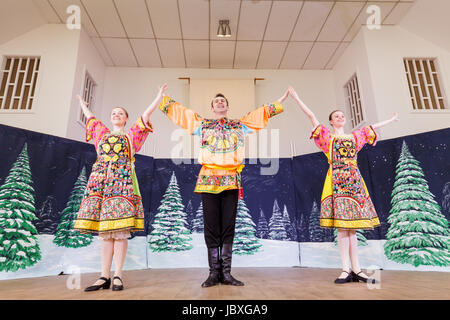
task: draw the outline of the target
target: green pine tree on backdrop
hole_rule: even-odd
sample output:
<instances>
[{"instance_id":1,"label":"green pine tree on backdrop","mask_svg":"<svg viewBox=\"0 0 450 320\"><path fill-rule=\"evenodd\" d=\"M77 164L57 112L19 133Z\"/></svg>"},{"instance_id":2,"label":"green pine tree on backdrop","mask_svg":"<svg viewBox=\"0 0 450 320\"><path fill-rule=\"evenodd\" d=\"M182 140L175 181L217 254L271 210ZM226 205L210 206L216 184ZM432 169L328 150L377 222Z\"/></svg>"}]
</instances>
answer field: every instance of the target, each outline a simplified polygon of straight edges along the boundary
<instances>
[{"instance_id":1,"label":"green pine tree on backdrop","mask_svg":"<svg viewBox=\"0 0 450 320\"><path fill-rule=\"evenodd\" d=\"M259 243L259 239L256 237L256 227L255 223L254 223L244 200L238 200L235 234L233 245L233 253L240 255L250 255L256 253L262 245Z\"/></svg>"}]
</instances>

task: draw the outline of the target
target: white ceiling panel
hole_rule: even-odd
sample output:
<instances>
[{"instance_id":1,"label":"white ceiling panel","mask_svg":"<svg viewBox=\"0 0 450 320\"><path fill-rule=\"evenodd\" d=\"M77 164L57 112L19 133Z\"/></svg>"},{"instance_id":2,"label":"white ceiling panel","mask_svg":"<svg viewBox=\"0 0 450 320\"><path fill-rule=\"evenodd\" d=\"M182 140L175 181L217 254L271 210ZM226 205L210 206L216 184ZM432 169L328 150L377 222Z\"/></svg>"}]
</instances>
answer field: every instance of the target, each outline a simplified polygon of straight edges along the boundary
<instances>
[{"instance_id":1,"label":"white ceiling panel","mask_svg":"<svg viewBox=\"0 0 450 320\"><path fill-rule=\"evenodd\" d=\"M316 42L313 47L302 69L324 69L332 56L336 50L340 43L338 42Z\"/></svg>"},{"instance_id":2,"label":"white ceiling panel","mask_svg":"<svg viewBox=\"0 0 450 320\"><path fill-rule=\"evenodd\" d=\"M180 15L183 38L186 39L209 39L209 2L204 0L179 0Z\"/></svg>"},{"instance_id":3,"label":"white ceiling panel","mask_svg":"<svg viewBox=\"0 0 450 320\"><path fill-rule=\"evenodd\" d=\"M328 69L332 69L338 61L348 46L349 46L350 42L341 42L338 48L331 59L330 59L325 68Z\"/></svg>"},{"instance_id":4,"label":"white ceiling panel","mask_svg":"<svg viewBox=\"0 0 450 320\"><path fill-rule=\"evenodd\" d=\"M229 20L229 24L232 36L228 39L232 40L236 40L236 35L238 31L238 20L240 8L240 1L219 0L215 0L210 2L210 14L211 18L210 23L210 39L214 40L218 40L217 32L219 25L219 20Z\"/></svg>"},{"instance_id":5,"label":"white ceiling panel","mask_svg":"<svg viewBox=\"0 0 450 320\"><path fill-rule=\"evenodd\" d=\"M116 6L120 17L128 37L133 38L154 38L154 36L149 17L145 1L143 0L113 0Z\"/></svg>"},{"instance_id":6,"label":"white ceiling panel","mask_svg":"<svg viewBox=\"0 0 450 320\"><path fill-rule=\"evenodd\" d=\"M167 39L181 39L181 32L177 1L175 0L146 0L148 7L150 15L154 33L156 38Z\"/></svg>"},{"instance_id":7,"label":"white ceiling panel","mask_svg":"<svg viewBox=\"0 0 450 320\"><path fill-rule=\"evenodd\" d=\"M184 40L184 46L186 58L186 68L209 68L209 40Z\"/></svg>"},{"instance_id":8,"label":"white ceiling panel","mask_svg":"<svg viewBox=\"0 0 450 320\"><path fill-rule=\"evenodd\" d=\"M186 67L185 62L182 40L170 40L158 39L157 42L161 56L163 67L168 68L182 68Z\"/></svg>"},{"instance_id":9,"label":"white ceiling panel","mask_svg":"<svg viewBox=\"0 0 450 320\"><path fill-rule=\"evenodd\" d=\"M282 41L288 41L293 30L295 24L299 15L300 10L303 4L303 1L285 1L281 2L274 2L272 8L267 26L266 32L263 40Z\"/></svg>"},{"instance_id":10,"label":"white ceiling panel","mask_svg":"<svg viewBox=\"0 0 450 320\"><path fill-rule=\"evenodd\" d=\"M239 21L238 40L262 40L266 26L272 3L271 1L242 1Z\"/></svg>"},{"instance_id":11,"label":"white ceiling panel","mask_svg":"<svg viewBox=\"0 0 450 320\"><path fill-rule=\"evenodd\" d=\"M384 3L376 2L368 2L360 13L357 19L354 24L349 30L347 34L344 39L344 41L352 41L359 31L364 24L365 26L368 22L368 20L373 14L373 12L367 13L367 11L370 7L374 5L378 7L380 11L380 22L382 22L395 6L395 2L388 2Z\"/></svg>"},{"instance_id":12,"label":"white ceiling panel","mask_svg":"<svg viewBox=\"0 0 450 320\"><path fill-rule=\"evenodd\" d=\"M332 8L334 3L330 1L324 2L316 2L306 1L303 6L298 21L291 38L291 41L315 41L318 35Z\"/></svg>"},{"instance_id":13,"label":"white ceiling panel","mask_svg":"<svg viewBox=\"0 0 450 320\"><path fill-rule=\"evenodd\" d=\"M210 41L210 68L233 68L233 60L235 48L235 41Z\"/></svg>"},{"instance_id":14,"label":"white ceiling panel","mask_svg":"<svg viewBox=\"0 0 450 320\"><path fill-rule=\"evenodd\" d=\"M161 62L157 46L156 45L156 40L152 39L130 39L131 44L134 52L138 61L139 66L146 67L161 67Z\"/></svg>"},{"instance_id":15,"label":"white ceiling panel","mask_svg":"<svg viewBox=\"0 0 450 320\"><path fill-rule=\"evenodd\" d=\"M87 13L83 4L78 0L49 0L49 2L55 10L60 18L65 24L70 14L66 13L68 6L75 5L79 7L81 12L81 23L84 28L91 37L97 37L99 36L93 24L92 23L91 19Z\"/></svg>"},{"instance_id":16,"label":"white ceiling panel","mask_svg":"<svg viewBox=\"0 0 450 320\"><path fill-rule=\"evenodd\" d=\"M324 25L321 31L317 40L320 41L342 41L350 27L351 27L359 14L364 5L364 2L337 2L333 8L332 11Z\"/></svg>"},{"instance_id":17,"label":"white ceiling panel","mask_svg":"<svg viewBox=\"0 0 450 320\"><path fill-rule=\"evenodd\" d=\"M135 67L138 65L128 39L112 38L102 38L102 40L113 61L116 66L127 67Z\"/></svg>"},{"instance_id":18,"label":"white ceiling panel","mask_svg":"<svg viewBox=\"0 0 450 320\"><path fill-rule=\"evenodd\" d=\"M105 63L106 66L114 66L114 62L112 61L111 57L107 51L103 43L102 39L94 37L91 37L92 40L95 47Z\"/></svg>"},{"instance_id":19,"label":"white ceiling panel","mask_svg":"<svg viewBox=\"0 0 450 320\"><path fill-rule=\"evenodd\" d=\"M264 41L261 50L257 66L258 69L277 69L280 64L282 57L287 45L287 42L270 42Z\"/></svg>"},{"instance_id":20,"label":"white ceiling panel","mask_svg":"<svg viewBox=\"0 0 450 320\"><path fill-rule=\"evenodd\" d=\"M234 61L234 68L243 69L255 69L258 57L261 47L261 41L237 41L236 45L236 49Z\"/></svg>"},{"instance_id":21,"label":"white ceiling panel","mask_svg":"<svg viewBox=\"0 0 450 320\"><path fill-rule=\"evenodd\" d=\"M290 42L287 48L284 56L279 69L300 69L303 65L314 43L315 42Z\"/></svg>"},{"instance_id":22,"label":"white ceiling panel","mask_svg":"<svg viewBox=\"0 0 450 320\"><path fill-rule=\"evenodd\" d=\"M386 18L383 22L383 24L395 24L399 23L413 4L413 2L399 2L392 11Z\"/></svg>"},{"instance_id":23,"label":"white ceiling panel","mask_svg":"<svg viewBox=\"0 0 450 320\"><path fill-rule=\"evenodd\" d=\"M101 37L126 37L125 31L116 10L115 5L112 0L82 0L83 5L84 5L89 16L90 16L97 31Z\"/></svg>"},{"instance_id":24,"label":"white ceiling panel","mask_svg":"<svg viewBox=\"0 0 450 320\"><path fill-rule=\"evenodd\" d=\"M43 17L47 22L48 23L52 24L56 24L63 23L63 21L58 15L51 5L47 0L33 0L33 1L36 6L40 11Z\"/></svg>"}]
</instances>

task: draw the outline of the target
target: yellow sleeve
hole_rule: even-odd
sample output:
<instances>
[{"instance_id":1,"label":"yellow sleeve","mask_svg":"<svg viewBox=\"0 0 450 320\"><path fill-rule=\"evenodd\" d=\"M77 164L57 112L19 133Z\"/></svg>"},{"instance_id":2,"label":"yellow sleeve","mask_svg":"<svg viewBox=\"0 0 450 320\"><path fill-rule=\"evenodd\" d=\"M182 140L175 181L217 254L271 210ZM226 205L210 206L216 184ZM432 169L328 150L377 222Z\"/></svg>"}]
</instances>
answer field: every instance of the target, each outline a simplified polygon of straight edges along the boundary
<instances>
[{"instance_id":1,"label":"yellow sleeve","mask_svg":"<svg viewBox=\"0 0 450 320\"><path fill-rule=\"evenodd\" d=\"M164 96L160 103L159 108L164 114L176 124L187 130L189 134L192 134L194 130L201 126L202 118L196 113L192 110L183 106L174 100L167 96Z\"/></svg>"},{"instance_id":2,"label":"yellow sleeve","mask_svg":"<svg viewBox=\"0 0 450 320\"><path fill-rule=\"evenodd\" d=\"M263 128L267 126L268 120L272 117L284 111L282 106L279 102L274 102L273 104L267 105L262 106L253 111L248 113L245 117L241 118L240 121L249 128L254 130L258 130Z\"/></svg>"}]
</instances>

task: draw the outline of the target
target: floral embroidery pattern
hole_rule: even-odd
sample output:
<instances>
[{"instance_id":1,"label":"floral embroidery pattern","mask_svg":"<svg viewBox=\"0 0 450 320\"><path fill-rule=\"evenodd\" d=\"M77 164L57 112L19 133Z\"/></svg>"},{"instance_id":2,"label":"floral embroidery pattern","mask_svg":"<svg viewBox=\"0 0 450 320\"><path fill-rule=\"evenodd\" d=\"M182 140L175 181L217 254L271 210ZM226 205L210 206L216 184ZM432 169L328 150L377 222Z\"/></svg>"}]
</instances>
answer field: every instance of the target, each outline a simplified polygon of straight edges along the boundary
<instances>
[{"instance_id":1,"label":"floral embroidery pattern","mask_svg":"<svg viewBox=\"0 0 450 320\"><path fill-rule=\"evenodd\" d=\"M242 123L238 120L231 120L226 118L222 118L218 120L213 120L205 119L202 121L201 136L201 148L207 148L212 153L224 153L233 152L244 145L244 136L242 128Z\"/></svg>"}]
</instances>

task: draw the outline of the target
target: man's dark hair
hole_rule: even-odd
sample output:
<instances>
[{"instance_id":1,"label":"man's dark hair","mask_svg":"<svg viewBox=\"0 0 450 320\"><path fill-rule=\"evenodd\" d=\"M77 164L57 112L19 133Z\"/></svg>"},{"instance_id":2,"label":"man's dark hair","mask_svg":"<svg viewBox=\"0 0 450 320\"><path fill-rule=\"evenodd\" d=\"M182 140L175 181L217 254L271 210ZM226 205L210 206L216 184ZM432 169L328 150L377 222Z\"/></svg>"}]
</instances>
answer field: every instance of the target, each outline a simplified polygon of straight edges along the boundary
<instances>
[{"instance_id":1,"label":"man's dark hair","mask_svg":"<svg viewBox=\"0 0 450 320\"><path fill-rule=\"evenodd\" d=\"M228 107L228 104L229 106L227 98L223 95L224 94L219 93L217 94L216 95L211 102L211 107L213 107L213 100L218 97L221 97L225 99Z\"/></svg>"}]
</instances>

